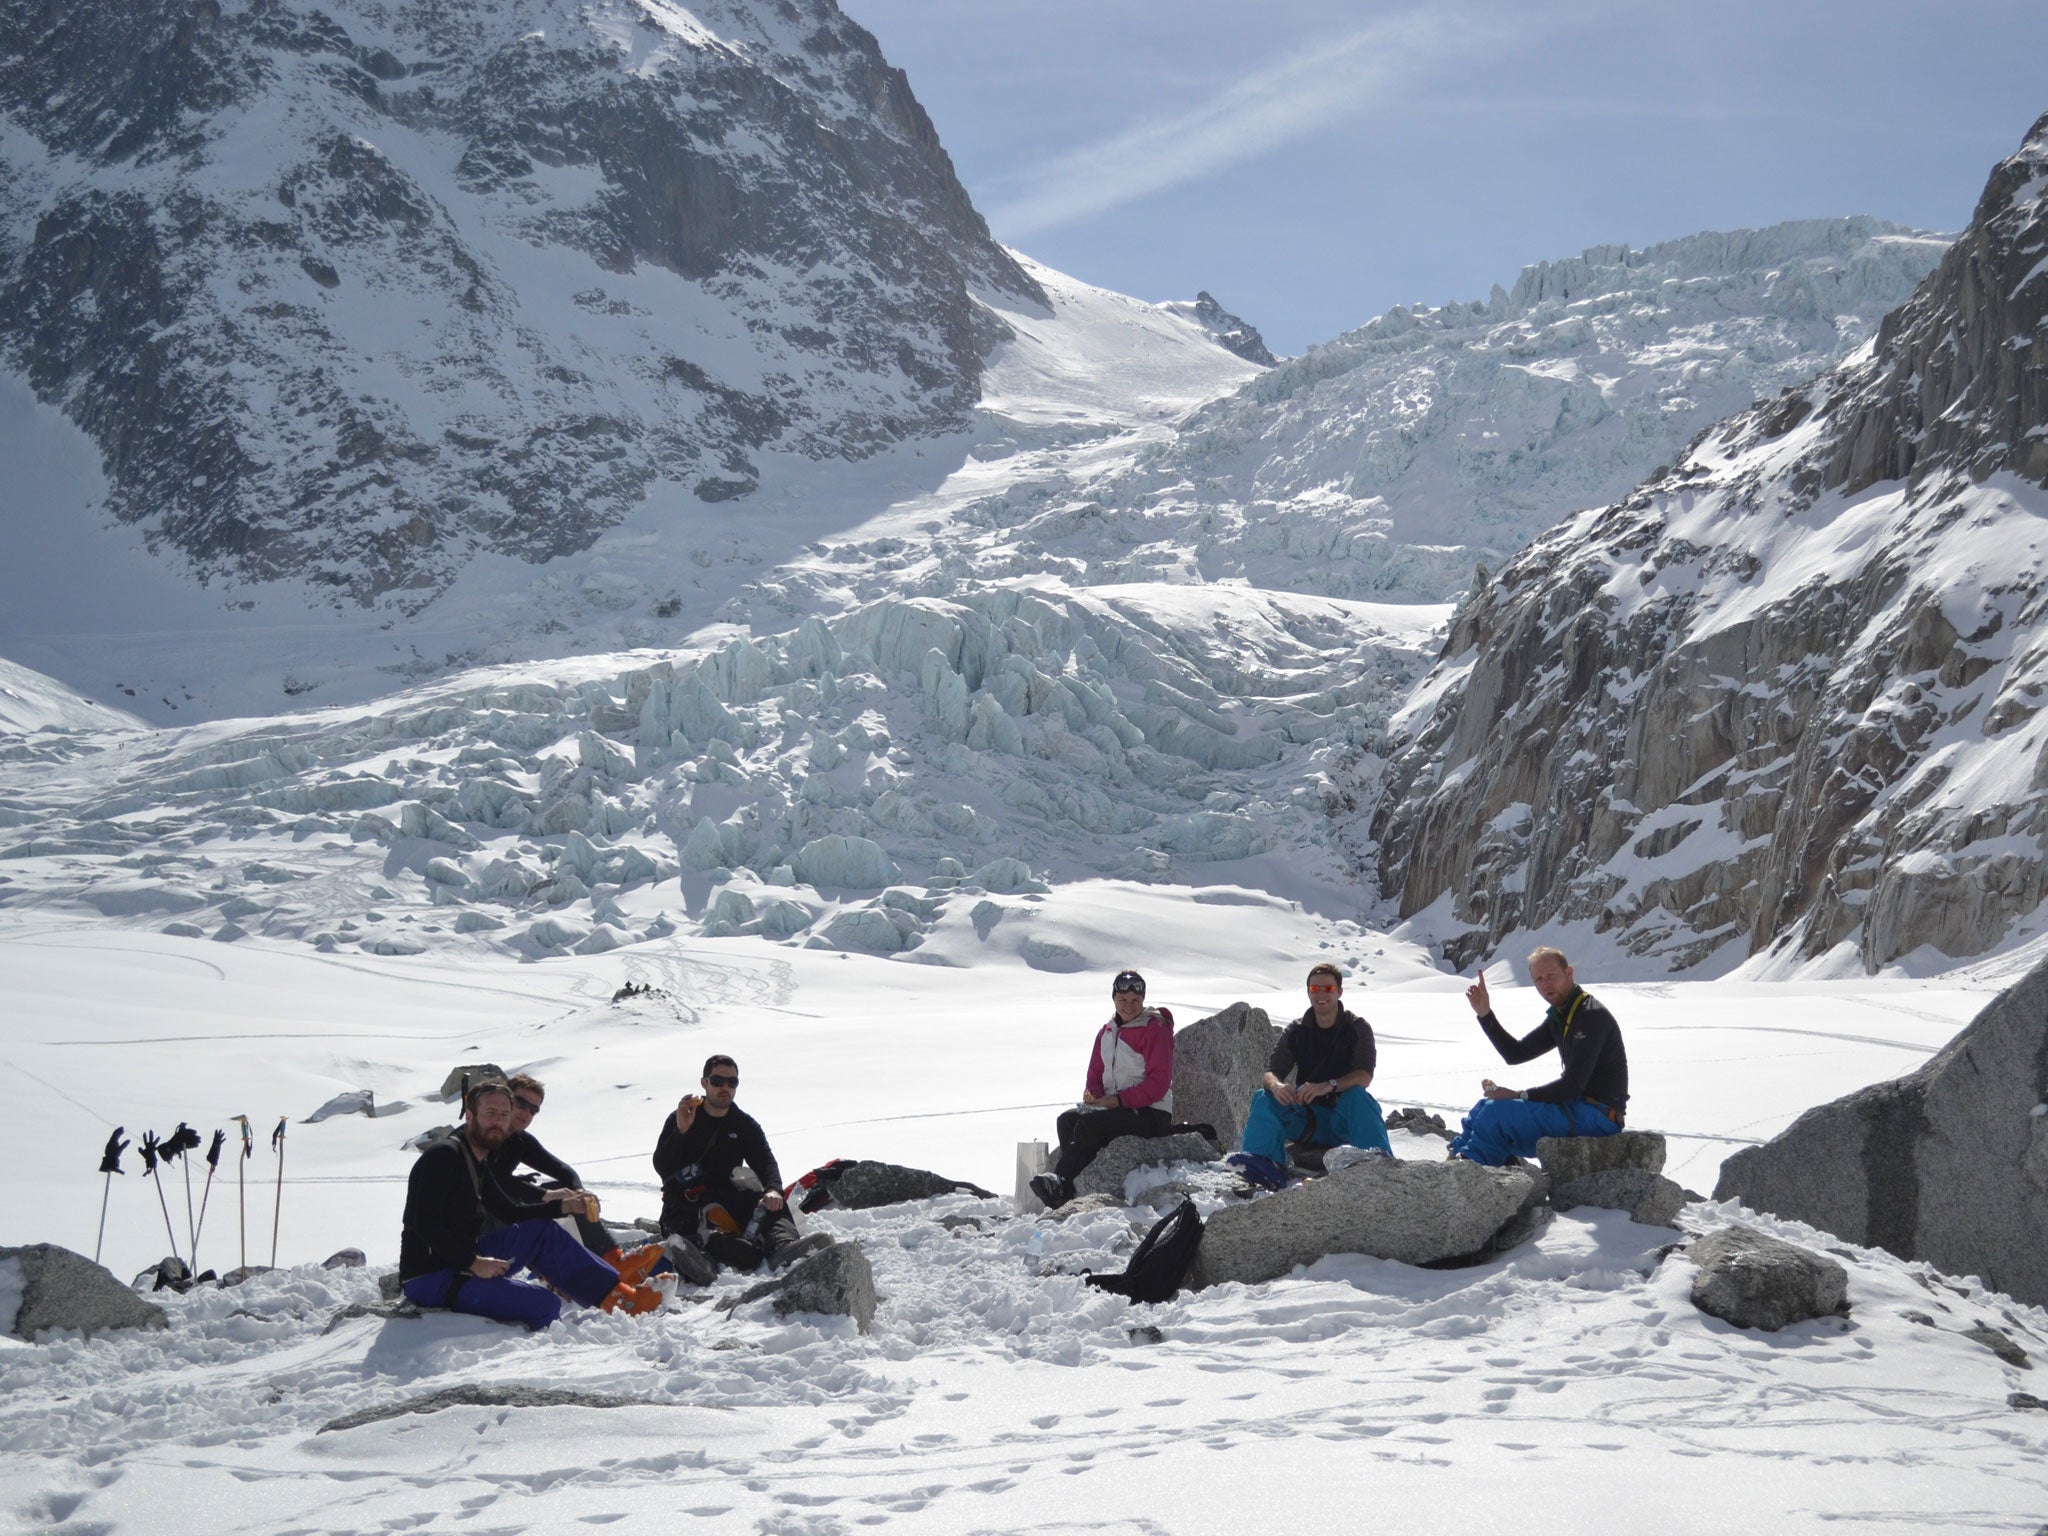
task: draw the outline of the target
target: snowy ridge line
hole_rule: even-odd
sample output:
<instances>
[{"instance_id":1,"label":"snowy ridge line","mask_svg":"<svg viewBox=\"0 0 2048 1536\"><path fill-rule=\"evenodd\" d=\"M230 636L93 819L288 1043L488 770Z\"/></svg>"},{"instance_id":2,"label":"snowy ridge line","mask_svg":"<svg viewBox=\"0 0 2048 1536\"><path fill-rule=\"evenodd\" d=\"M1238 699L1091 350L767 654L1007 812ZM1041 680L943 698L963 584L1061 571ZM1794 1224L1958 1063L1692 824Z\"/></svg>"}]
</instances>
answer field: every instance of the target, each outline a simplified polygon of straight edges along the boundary
<instances>
[{"instance_id":1,"label":"snowy ridge line","mask_svg":"<svg viewBox=\"0 0 2048 1536\"><path fill-rule=\"evenodd\" d=\"M1703 234L1637 251L1614 245L1526 269L1511 295L1497 287L1488 301L1397 309L1253 378L1235 393L1195 410L1169 438L1143 447L1135 464L1019 529L1053 552L1180 561L1204 574L1348 597L1448 601L1468 587L1475 564L1496 565L1561 517L1617 498L1676 455L1700 429L1840 361L1860 346L1937 261L1949 238L1868 218L1798 221L1761 230ZM1090 515L1085 533L1060 526L1079 512Z\"/></svg>"},{"instance_id":2,"label":"snowy ridge line","mask_svg":"<svg viewBox=\"0 0 2048 1536\"><path fill-rule=\"evenodd\" d=\"M1337 874L1319 845L1326 776L1424 664L1426 632L1391 632L1385 610L1265 593L1249 604L1198 591L1135 587L1071 592L1000 589L952 601L886 599L758 641L742 634L677 657L590 658L522 672L498 669L368 706L146 735L101 736L91 757L0 766L0 810L15 840L0 849L0 906L77 909L231 939L250 932L396 956L459 940L524 954L597 953L690 927L708 936L752 934L886 954L917 950L957 889L979 890L978 931L1045 886L1027 860L1063 880L1093 873L1158 880L1180 864L1218 864L1289 848ZM1076 969L1075 953L1013 922L1014 939L1042 969ZM923 892L897 886L902 858L930 871Z\"/></svg>"}]
</instances>

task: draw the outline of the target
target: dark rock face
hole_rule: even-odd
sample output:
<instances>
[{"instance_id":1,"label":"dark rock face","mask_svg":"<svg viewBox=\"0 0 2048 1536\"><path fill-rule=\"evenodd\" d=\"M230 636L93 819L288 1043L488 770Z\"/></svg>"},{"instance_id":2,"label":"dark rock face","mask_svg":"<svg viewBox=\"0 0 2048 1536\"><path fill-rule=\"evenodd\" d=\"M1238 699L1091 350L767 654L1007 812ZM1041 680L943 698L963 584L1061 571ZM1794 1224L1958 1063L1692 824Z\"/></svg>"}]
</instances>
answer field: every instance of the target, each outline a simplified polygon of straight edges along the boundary
<instances>
[{"instance_id":1,"label":"dark rock face","mask_svg":"<svg viewBox=\"0 0 2048 1536\"><path fill-rule=\"evenodd\" d=\"M1226 1150L1239 1147L1252 1093L1259 1087L1269 1056L1281 1033L1264 1010L1241 1001L1175 1031L1174 1114L1185 1123L1212 1125Z\"/></svg>"},{"instance_id":2,"label":"dark rock face","mask_svg":"<svg viewBox=\"0 0 2048 1536\"><path fill-rule=\"evenodd\" d=\"M2048 1101L2048 966L2041 966L2003 993L1933 1058L1915 1072L1810 1110L1765 1146L1745 1149L1726 1160L1714 1195L1819 1227L1852 1242L1931 1262L1946 1272L1979 1275L1991 1286L2032 1304L2048 1303L2048 1115L2037 1108Z\"/></svg>"},{"instance_id":3,"label":"dark rock face","mask_svg":"<svg viewBox=\"0 0 2048 1536\"><path fill-rule=\"evenodd\" d=\"M48 1330L75 1329L86 1336L117 1328L167 1328L167 1319L162 1309L141 1299L102 1266L57 1245L39 1244L0 1249L0 1263L12 1262L19 1267L22 1279L21 1301L9 1327L12 1334L30 1341Z\"/></svg>"},{"instance_id":4,"label":"dark rock face","mask_svg":"<svg viewBox=\"0 0 2048 1536\"><path fill-rule=\"evenodd\" d=\"M1907 304L1886 317L1871 351L1710 431L1623 502L1568 519L1471 592L1456 614L1441 660L1393 742L1371 823L1380 885L1409 917L1449 893L1459 930L1443 934L1445 956L1462 966L1492 954L1513 930L1580 922L1682 969L1722 950L1812 956L1853 941L1872 970L1925 943L1957 958L1984 952L2048 895L2044 696L2048 656L2029 639L2048 602L2030 544L2048 457L2048 117L1992 176L1971 225Z\"/></svg>"},{"instance_id":5,"label":"dark rock face","mask_svg":"<svg viewBox=\"0 0 2048 1536\"><path fill-rule=\"evenodd\" d=\"M951 1179L933 1172L863 1159L849 1166L830 1186L830 1206L848 1209L864 1209L959 1192L992 1199L992 1194L970 1183Z\"/></svg>"},{"instance_id":6,"label":"dark rock face","mask_svg":"<svg viewBox=\"0 0 2048 1536\"><path fill-rule=\"evenodd\" d=\"M1626 1211L1639 1225L1673 1226L1679 1212L1692 1200L1686 1191L1673 1180L1639 1168L1608 1168L1555 1186L1549 1198L1554 1209L1563 1211L1585 1206Z\"/></svg>"},{"instance_id":7,"label":"dark rock face","mask_svg":"<svg viewBox=\"0 0 2048 1536\"><path fill-rule=\"evenodd\" d=\"M563 0L443 0L404 6L299 0L0 0L0 115L15 133L0 156L0 357L99 442L112 483L111 507L209 578L308 580L354 600L425 601L477 552L539 560L585 546L664 480L715 504L751 491L763 450L848 459L959 424L978 396L981 358L995 338L970 289L1043 295L988 235L902 75L830 0L760 6L714 0L686 14Z\"/></svg>"},{"instance_id":8,"label":"dark rock face","mask_svg":"<svg viewBox=\"0 0 2048 1536\"><path fill-rule=\"evenodd\" d=\"M1294 1267L1331 1254L1352 1253L1422 1265L1473 1255L1531 1206L1540 1186L1527 1170L1485 1167L1462 1161L1431 1163L1380 1158L1238 1205L1226 1206L1208 1218L1189 1285L1196 1289L1232 1281L1259 1283L1286 1276ZM1518 1235L1523 1241L1541 1225L1531 1221Z\"/></svg>"},{"instance_id":9,"label":"dark rock face","mask_svg":"<svg viewBox=\"0 0 2048 1536\"><path fill-rule=\"evenodd\" d=\"M1073 1181L1078 1194L1100 1193L1122 1198L1128 1176L1139 1168L1159 1166L1177 1161L1210 1162L1221 1155L1220 1149L1195 1132L1185 1132L1171 1136L1151 1138L1132 1136L1120 1137L1106 1144Z\"/></svg>"},{"instance_id":10,"label":"dark rock face","mask_svg":"<svg viewBox=\"0 0 2048 1536\"><path fill-rule=\"evenodd\" d=\"M1846 1297L1847 1272L1836 1261L1738 1225L1702 1237L1686 1251L1699 1270L1690 1297L1697 1308L1742 1328L1775 1331L1795 1323L1840 1313Z\"/></svg>"},{"instance_id":11,"label":"dark rock face","mask_svg":"<svg viewBox=\"0 0 2048 1536\"><path fill-rule=\"evenodd\" d=\"M778 1316L809 1314L852 1317L861 1333L871 1332L878 1300L871 1265L857 1242L838 1242L795 1263L785 1274L755 1286L719 1306L726 1310L768 1297Z\"/></svg>"},{"instance_id":12,"label":"dark rock face","mask_svg":"<svg viewBox=\"0 0 2048 1536\"><path fill-rule=\"evenodd\" d=\"M1210 331L1224 348L1239 357L1265 367L1277 366L1278 360L1270 351L1256 328L1236 315L1228 311L1207 291L1199 291L1194 304L1194 317Z\"/></svg>"},{"instance_id":13,"label":"dark rock face","mask_svg":"<svg viewBox=\"0 0 2048 1536\"><path fill-rule=\"evenodd\" d=\"M1568 1184L1603 1171L1619 1169L1639 1170L1653 1175L1662 1173L1667 1151L1665 1138L1658 1133L1622 1130L1606 1136L1541 1138L1535 1148L1535 1157L1555 1184Z\"/></svg>"}]
</instances>

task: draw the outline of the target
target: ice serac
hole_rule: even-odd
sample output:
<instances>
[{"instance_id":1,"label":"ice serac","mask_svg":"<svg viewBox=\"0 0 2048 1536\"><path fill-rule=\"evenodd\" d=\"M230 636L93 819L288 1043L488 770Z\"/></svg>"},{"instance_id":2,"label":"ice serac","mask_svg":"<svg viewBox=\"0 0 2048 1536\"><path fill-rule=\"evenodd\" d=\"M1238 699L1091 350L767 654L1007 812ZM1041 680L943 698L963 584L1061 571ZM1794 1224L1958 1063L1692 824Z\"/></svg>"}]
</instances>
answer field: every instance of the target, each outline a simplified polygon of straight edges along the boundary
<instances>
[{"instance_id":1,"label":"ice serac","mask_svg":"<svg viewBox=\"0 0 2048 1536\"><path fill-rule=\"evenodd\" d=\"M2048 648L2040 624L2048 598L2048 117L1991 176L1970 225L1915 293L1852 359L1701 434L1679 459L1620 502L1566 521L1466 597L1435 669L1401 717L1373 825L1380 883L1407 916L1426 911L1447 956L1463 964L1493 953L1510 933L1541 927L1607 934L1628 951L1679 967L1766 952L1790 966L1848 944L1871 971L1926 947L1955 959L1995 947L2048 895L2048 716Z\"/></svg>"},{"instance_id":2,"label":"ice serac","mask_svg":"<svg viewBox=\"0 0 2048 1536\"><path fill-rule=\"evenodd\" d=\"M1811 1109L1770 1142L1738 1152L1724 1163L1714 1197L1811 1224L1855 1243L1930 1262L1946 1272L1980 1275L1990 1287L2036 1305L2048 1304L2048 964L2043 964L2003 992L1942 1050L1915 1072Z\"/></svg>"},{"instance_id":3,"label":"ice serac","mask_svg":"<svg viewBox=\"0 0 2048 1536\"><path fill-rule=\"evenodd\" d=\"M368 0L0 0L0 358L95 439L109 472L109 508L208 579L307 579L348 599L422 601L479 553L539 560L585 547L662 481L716 504L752 491L764 452L851 459L967 420L995 330L970 291L1040 296L1038 285L989 236L903 76L830 0L651 6L632 0L445 0L393 7Z\"/></svg>"},{"instance_id":4,"label":"ice serac","mask_svg":"<svg viewBox=\"0 0 2048 1536\"><path fill-rule=\"evenodd\" d=\"M1155 547L1190 550L1204 575L1348 597L1448 602L1466 590L1476 563L1498 565L1563 516L1621 497L1708 425L1842 360L1871 338L1880 316L1904 300L1939 258L1947 237L1861 217L1791 222L1761 229L1703 233L1641 249L1615 244L1525 269L1510 293L1496 286L1488 300L1397 308L1248 380L1240 389L1195 411L1097 500L1122 514L1089 525L1096 539L1123 528Z\"/></svg>"}]
</instances>

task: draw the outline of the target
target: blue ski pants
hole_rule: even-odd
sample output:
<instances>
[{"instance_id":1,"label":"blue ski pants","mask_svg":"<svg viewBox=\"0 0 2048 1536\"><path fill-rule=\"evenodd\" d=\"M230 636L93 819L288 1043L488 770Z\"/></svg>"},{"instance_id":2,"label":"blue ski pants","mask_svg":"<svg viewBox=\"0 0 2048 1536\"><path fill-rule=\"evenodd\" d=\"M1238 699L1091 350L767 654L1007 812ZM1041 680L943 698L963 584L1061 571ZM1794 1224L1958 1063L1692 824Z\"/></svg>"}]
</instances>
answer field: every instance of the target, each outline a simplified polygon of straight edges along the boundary
<instances>
[{"instance_id":1,"label":"blue ski pants","mask_svg":"<svg viewBox=\"0 0 2048 1536\"><path fill-rule=\"evenodd\" d=\"M1285 1168L1287 1160L1286 1148L1289 1141L1306 1141L1313 1145L1375 1148L1392 1153L1380 1104L1362 1085L1343 1090L1334 1101L1323 1099L1310 1106L1283 1106L1262 1087L1252 1097L1242 1139L1242 1150L1268 1158Z\"/></svg>"},{"instance_id":2,"label":"blue ski pants","mask_svg":"<svg viewBox=\"0 0 2048 1536\"><path fill-rule=\"evenodd\" d=\"M475 1246L478 1256L508 1260L512 1269L502 1276L482 1280L447 1268L416 1276L404 1284L405 1295L419 1306L439 1306L500 1321L521 1323L536 1331L552 1324L560 1314L562 1298L543 1286L513 1278L522 1269L529 1270L586 1305L599 1305L618 1284L618 1270L592 1253L554 1221L538 1219L521 1222L484 1235Z\"/></svg>"},{"instance_id":3,"label":"blue ski pants","mask_svg":"<svg viewBox=\"0 0 2048 1536\"><path fill-rule=\"evenodd\" d=\"M1497 1166L1506 1164L1512 1157L1533 1155L1537 1141L1545 1137L1606 1136L1620 1129L1604 1109L1585 1099L1559 1103L1514 1099L1482 1099L1465 1117L1460 1134L1449 1143L1451 1154L1478 1163Z\"/></svg>"}]
</instances>

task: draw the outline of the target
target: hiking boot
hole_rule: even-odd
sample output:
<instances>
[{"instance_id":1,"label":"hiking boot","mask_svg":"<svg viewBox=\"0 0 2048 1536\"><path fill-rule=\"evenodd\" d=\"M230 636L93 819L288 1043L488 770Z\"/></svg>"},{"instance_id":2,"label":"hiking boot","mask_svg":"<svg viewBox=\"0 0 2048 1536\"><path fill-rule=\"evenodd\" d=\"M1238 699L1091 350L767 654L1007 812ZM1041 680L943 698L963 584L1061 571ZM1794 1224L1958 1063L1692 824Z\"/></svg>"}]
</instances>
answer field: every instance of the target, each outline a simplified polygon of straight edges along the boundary
<instances>
[{"instance_id":1,"label":"hiking boot","mask_svg":"<svg viewBox=\"0 0 2048 1536\"><path fill-rule=\"evenodd\" d=\"M709 1285L717 1278L717 1267L700 1247L685 1237L675 1235L660 1246L681 1282L696 1286Z\"/></svg>"},{"instance_id":2,"label":"hiking boot","mask_svg":"<svg viewBox=\"0 0 2048 1536\"><path fill-rule=\"evenodd\" d=\"M1281 1165L1263 1155L1240 1151L1229 1155L1225 1160L1253 1189L1273 1191L1285 1188L1288 1182L1287 1172Z\"/></svg>"},{"instance_id":3,"label":"hiking boot","mask_svg":"<svg viewBox=\"0 0 2048 1536\"><path fill-rule=\"evenodd\" d=\"M770 1249L767 1255L767 1261L770 1269L781 1270L800 1259L834 1246L836 1240L826 1232L811 1232L791 1241Z\"/></svg>"},{"instance_id":4,"label":"hiking boot","mask_svg":"<svg viewBox=\"0 0 2048 1536\"><path fill-rule=\"evenodd\" d=\"M628 1254L615 1247L603 1257L618 1271L620 1284L638 1285L665 1255L660 1243L647 1243Z\"/></svg>"},{"instance_id":5,"label":"hiking boot","mask_svg":"<svg viewBox=\"0 0 2048 1536\"><path fill-rule=\"evenodd\" d=\"M1048 1210L1056 1210L1068 1203L1074 1198L1075 1191L1071 1181L1055 1173L1048 1172L1034 1176L1029 1181L1029 1188Z\"/></svg>"},{"instance_id":6,"label":"hiking boot","mask_svg":"<svg viewBox=\"0 0 2048 1536\"><path fill-rule=\"evenodd\" d=\"M659 1289L621 1283L600 1304L603 1311L610 1312L622 1310L631 1315L639 1315L661 1309L666 1299Z\"/></svg>"}]
</instances>

